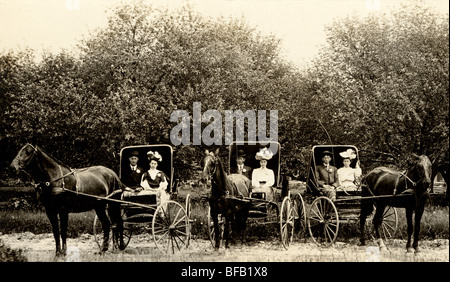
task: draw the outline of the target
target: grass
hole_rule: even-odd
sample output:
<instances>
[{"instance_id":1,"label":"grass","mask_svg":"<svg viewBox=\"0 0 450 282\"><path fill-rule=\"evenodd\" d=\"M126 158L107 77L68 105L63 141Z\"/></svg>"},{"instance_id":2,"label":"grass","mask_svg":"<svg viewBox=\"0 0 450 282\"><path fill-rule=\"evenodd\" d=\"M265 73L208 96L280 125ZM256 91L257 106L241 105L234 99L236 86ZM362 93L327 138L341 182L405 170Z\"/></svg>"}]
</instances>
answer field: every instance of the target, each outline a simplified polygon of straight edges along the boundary
<instances>
[{"instance_id":1,"label":"grass","mask_svg":"<svg viewBox=\"0 0 450 282\"><path fill-rule=\"evenodd\" d=\"M24 209L15 209L13 205L9 204L7 210L0 210L0 233L8 234L13 233L30 232L36 234L51 233L51 227L48 219L42 208L29 207ZM179 193L176 200L184 205L187 194L191 194L192 204L192 221L191 232L193 239L197 238L208 239L207 221L206 217L209 206L206 197L210 191L202 187L184 185L179 189ZM421 239L449 239L449 207L435 206L427 206L421 222L421 230L420 235ZM72 213L69 217L68 238L74 238L83 234L93 234L93 224L95 213L92 211L83 213ZM247 236L249 240L255 239L262 240L278 237L279 235L278 224L262 224L265 219L248 220ZM359 226L358 221L346 224L342 224L339 231L338 241L350 240L359 237ZM33 190L24 188L13 190L0 188L0 199L6 200L5 193L12 199L19 199L23 196L29 197ZM404 209L398 209L399 217L399 226L395 238L402 239L407 239L406 222ZM306 210L309 210L307 205Z\"/></svg>"}]
</instances>

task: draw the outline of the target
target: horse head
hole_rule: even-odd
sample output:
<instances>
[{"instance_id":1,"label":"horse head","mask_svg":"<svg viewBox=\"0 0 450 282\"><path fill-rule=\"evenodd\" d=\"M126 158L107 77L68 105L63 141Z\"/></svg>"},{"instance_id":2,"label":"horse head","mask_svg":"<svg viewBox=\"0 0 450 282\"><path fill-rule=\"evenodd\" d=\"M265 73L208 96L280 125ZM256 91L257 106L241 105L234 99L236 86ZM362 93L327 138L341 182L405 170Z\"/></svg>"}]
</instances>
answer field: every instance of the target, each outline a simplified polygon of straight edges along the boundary
<instances>
[{"instance_id":1,"label":"horse head","mask_svg":"<svg viewBox=\"0 0 450 282\"><path fill-rule=\"evenodd\" d=\"M423 190L427 190L430 187L431 183L432 168L432 164L429 158L425 155L417 156L419 155L413 155L416 159L414 167L415 172L419 178L417 182L422 184L422 186Z\"/></svg>"},{"instance_id":2,"label":"horse head","mask_svg":"<svg viewBox=\"0 0 450 282\"><path fill-rule=\"evenodd\" d=\"M218 159L217 158L218 152L218 148L215 153L205 149L205 153L201 161L202 171L201 179L202 183L208 183L215 172Z\"/></svg>"},{"instance_id":3,"label":"horse head","mask_svg":"<svg viewBox=\"0 0 450 282\"><path fill-rule=\"evenodd\" d=\"M30 144L26 144L21 148L16 156L10 165L10 168L13 169L17 172L18 172L24 169L32 162L36 155L37 151L37 147L34 146Z\"/></svg>"}]
</instances>

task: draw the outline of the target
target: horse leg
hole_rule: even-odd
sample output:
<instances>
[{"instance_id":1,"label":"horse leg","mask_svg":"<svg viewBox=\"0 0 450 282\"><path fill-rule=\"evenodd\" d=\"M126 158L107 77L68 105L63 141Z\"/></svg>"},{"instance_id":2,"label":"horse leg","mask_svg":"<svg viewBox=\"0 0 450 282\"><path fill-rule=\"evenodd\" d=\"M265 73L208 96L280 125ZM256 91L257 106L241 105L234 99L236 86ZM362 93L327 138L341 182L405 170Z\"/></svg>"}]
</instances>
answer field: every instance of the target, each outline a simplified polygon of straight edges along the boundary
<instances>
[{"instance_id":1,"label":"horse leg","mask_svg":"<svg viewBox=\"0 0 450 282\"><path fill-rule=\"evenodd\" d=\"M218 214L214 212L213 213L213 209L211 209L211 216L213 221L213 225L215 237L215 248L217 251L220 247L220 239L221 233L219 229L218 216Z\"/></svg>"},{"instance_id":2,"label":"horse leg","mask_svg":"<svg viewBox=\"0 0 450 282\"><path fill-rule=\"evenodd\" d=\"M59 228L58 215L55 211L47 209L46 210L47 217L48 217L52 227L52 231L54 236L56 247L56 254L57 256L61 255L60 236Z\"/></svg>"},{"instance_id":3,"label":"horse leg","mask_svg":"<svg viewBox=\"0 0 450 282\"><path fill-rule=\"evenodd\" d=\"M372 201L362 200L361 202L360 221L360 244L361 246L365 246L366 245L365 240L365 226L367 217L373 210L373 205Z\"/></svg>"},{"instance_id":4,"label":"horse leg","mask_svg":"<svg viewBox=\"0 0 450 282\"><path fill-rule=\"evenodd\" d=\"M102 252L104 252L108 250L109 242L110 222L108 217L106 213L106 210L104 206L100 207L95 208L96 213L102 225L103 233L103 243Z\"/></svg>"},{"instance_id":5,"label":"horse leg","mask_svg":"<svg viewBox=\"0 0 450 282\"><path fill-rule=\"evenodd\" d=\"M118 245L119 250L124 250L125 248L125 244L123 238L123 220L121 216L121 213L120 206L121 205L112 204L108 205L109 209L108 209L110 217L112 222L113 228L113 234L114 244Z\"/></svg>"},{"instance_id":6,"label":"horse leg","mask_svg":"<svg viewBox=\"0 0 450 282\"><path fill-rule=\"evenodd\" d=\"M408 253L411 252L412 252L411 247L411 238L413 231L413 225L412 221L413 213L413 209L409 208L406 208L407 229L407 233L408 237L406 247Z\"/></svg>"},{"instance_id":7,"label":"horse leg","mask_svg":"<svg viewBox=\"0 0 450 282\"><path fill-rule=\"evenodd\" d=\"M229 227L231 219L229 215L225 218L224 234L225 244L225 248L228 249L229 247L229 238L230 236L229 231Z\"/></svg>"},{"instance_id":8,"label":"horse leg","mask_svg":"<svg viewBox=\"0 0 450 282\"><path fill-rule=\"evenodd\" d=\"M61 233L62 247L61 251L62 255L66 255L67 247L66 243L68 224L68 219L69 215L68 212L61 212L60 215L60 223Z\"/></svg>"},{"instance_id":9,"label":"horse leg","mask_svg":"<svg viewBox=\"0 0 450 282\"><path fill-rule=\"evenodd\" d=\"M384 242L379 233L379 226L381 225L383 218L383 214L386 207L386 205L379 202L378 202L373 220L374 229L375 231L375 236L380 249L381 250L385 248Z\"/></svg>"},{"instance_id":10,"label":"horse leg","mask_svg":"<svg viewBox=\"0 0 450 282\"><path fill-rule=\"evenodd\" d=\"M419 247L418 244L419 240L420 226L421 219L424 211L424 206L421 206L416 209L415 214L414 231L414 235L413 248L414 248L416 253L420 252L419 251Z\"/></svg>"}]
</instances>

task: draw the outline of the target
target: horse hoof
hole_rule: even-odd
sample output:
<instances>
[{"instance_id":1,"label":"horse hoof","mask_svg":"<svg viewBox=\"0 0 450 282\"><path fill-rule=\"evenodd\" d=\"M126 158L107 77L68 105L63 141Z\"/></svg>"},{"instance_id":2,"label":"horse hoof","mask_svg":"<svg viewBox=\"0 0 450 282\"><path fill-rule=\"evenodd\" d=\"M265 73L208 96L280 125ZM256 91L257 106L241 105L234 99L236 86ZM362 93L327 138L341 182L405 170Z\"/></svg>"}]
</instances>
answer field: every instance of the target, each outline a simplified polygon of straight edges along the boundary
<instances>
[{"instance_id":1,"label":"horse hoof","mask_svg":"<svg viewBox=\"0 0 450 282\"><path fill-rule=\"evenodd\" d=\"M413 253L413 249L411 248L407 248L407 253Z\"/></svg>"}]
</instances>

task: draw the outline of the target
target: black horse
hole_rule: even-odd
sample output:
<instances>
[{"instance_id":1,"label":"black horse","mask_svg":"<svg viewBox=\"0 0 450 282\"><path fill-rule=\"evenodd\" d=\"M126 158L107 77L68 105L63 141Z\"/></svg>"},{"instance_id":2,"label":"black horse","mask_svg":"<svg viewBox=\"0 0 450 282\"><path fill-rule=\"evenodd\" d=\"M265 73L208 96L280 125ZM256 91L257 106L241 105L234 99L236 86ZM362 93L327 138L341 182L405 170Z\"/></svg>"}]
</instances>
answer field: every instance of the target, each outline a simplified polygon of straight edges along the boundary
<instances>
[{"instance_id":1,"label":"black horse","mask_svg":"<svg viewBox=\"0 0 450 282\"><path fill-rule=\"evenodd\" d=\"M428 190L431 183L431 163L428 157L424 155L420 156L414 155L415 160L413 165L407 169L406 173L384 167L379 167L372 170L363 180L362 193L362 197L370 197L361 201L361 211L360 220L361 236L360 240L362 245L365 245L364 229L366 218L373 210L374 203L377 208L373 220L376 238L381 248L385 246L380 237L378 229L382 220L382 216L386 206L400 207L405 208L406 212L408 240L406 246L408 252L411 252L411 236L413 232L412 216L415 212L414 233L414 241L412 246L417 253L419 251L418 244L419 239L420 223L429 194ZM372 197L370 196L392 195L392 197Z\"/></svg>"},{"instance_id":2,"label":"black horse","mask_svg":"<svg viewBox=\"0 0 450 282\"><path fill-rule=\"evenodd\" d=\"M234 234L240 234L244 239L245 235L246 223L248 217L249 209L248 202L238 198L249 197L250 180L242 174L236 174L226 175L222 162L218 155L219 149L215 153L206 151L201 163L203 168L202 175L202 182L208 182L211 178L211 194L209 201L214 228L215 236L215 247L217 250L220 246L220 240L221 232L219 227L218 218L220 213L225 219L224 234L225 244L225 248L229 248L230 229L230 224Z\"/></svg>"},{"instance_id":3,"label":"black horse","mask_svg":"<svg viewBox=\"0 0 450 282\"><path fill-rule=\"evenodd\" d=\"M119 197L120 193L114 193L122 191L123 185L115 172L103 166L95 166L82 169L73 170L57 161L44 152L39 148L30 144L26 144L18 153L10 165L16 172L24 171L38 183L40 199L46 209L46 213L51 223L56 245L56 255L65 255L67 249L66 242L68 222L68 214L72 212L78 213L88 211L94 209L98 217L102 224L102 228L104 232L103 245L103 251L108 250L109 240L109 234L112 222L117 228L114 230L120 249L124 249L122 229L122 219L120 215L120 204L116 203L107 203L96 198L87 196L81 194L86 194L103 197ZM60 237L62 241L62 248L61 246Z\"/></svg>"}]
</instances>

